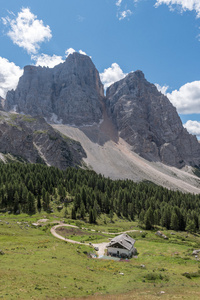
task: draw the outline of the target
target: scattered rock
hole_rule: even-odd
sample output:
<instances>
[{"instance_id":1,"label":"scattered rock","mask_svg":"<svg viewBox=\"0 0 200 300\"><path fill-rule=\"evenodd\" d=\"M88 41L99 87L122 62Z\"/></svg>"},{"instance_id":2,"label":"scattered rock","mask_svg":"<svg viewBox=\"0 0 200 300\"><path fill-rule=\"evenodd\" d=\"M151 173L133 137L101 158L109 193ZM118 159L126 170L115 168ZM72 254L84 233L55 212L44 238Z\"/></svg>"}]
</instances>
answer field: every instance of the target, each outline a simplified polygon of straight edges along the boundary
<instances>
[{"instance_id":1,"label":"scattered rock","mask_svg":"<svg viewBox=\"0 0 200 300\"><path fill-rule=\"evenodd\" d=\"M168 239L168 237L160 231L158 231L155 233L158 237L159 236L165 239Z\"/></svg>"},{"instance_id":2,"label":"scattered rock","mask_svg":"<svg viewBox=\"0 0 200 300\"><path fill-rule=\"evenodd\" d=\"M200 253L200 249L196 250L194 250L192 254L193 255L198 255Z\"/></svg>"},{"instance_id":3,"label":"scattered rock","mask_svg":"<svg viewBox=\"0 0 200 300\"><path fill-rule=\"evenodd\" d=\"M61 211L63 208L63 206L61 205L59 206L57 206L57 210Z\"/></svg>"},{"instance_id":4,"label":"scattered rock","mask_svg":"<svg viewBox=\"0 0 200 300\"><path fill-rule=\"evenodd\" d=\"M32 226L37 227L41 227L41 224L36 223L32 223Z\"/></svg>"},{"instance_id":5,"label":"scattered rock","mask_svg":"<svg viewBox=\"0 0 200 300\"><path fill-rule=\"evenodd\" d=\"M1 249L0 251L0 255L4 255L5 254Z\"/></svg>"}]
</instances>

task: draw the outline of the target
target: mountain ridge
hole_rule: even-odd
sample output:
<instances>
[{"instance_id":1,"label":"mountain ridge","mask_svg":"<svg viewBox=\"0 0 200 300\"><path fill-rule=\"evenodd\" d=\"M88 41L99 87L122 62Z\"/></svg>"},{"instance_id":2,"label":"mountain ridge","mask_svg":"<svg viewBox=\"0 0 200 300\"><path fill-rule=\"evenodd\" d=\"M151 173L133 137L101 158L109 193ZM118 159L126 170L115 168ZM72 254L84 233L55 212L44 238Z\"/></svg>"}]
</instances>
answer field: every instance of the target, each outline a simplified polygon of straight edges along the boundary
<instances>
[{"instance_id":1,"label":"mountain ridge","mask_svg":"<svg viewBox=\"0 0 200 300\"><path fill-rule=\"evenodd\" d=\"M78 53L75 53L68 56L65 62L58 65L53 68L26 66L23 74L15 91L8 92L6 98L4 107L6 111L14 110L35 116L38 115L44 117L49 123L56 124L63 124L73 126L82 130L89 139L101 146L110 140L113 141L116 146L120 139L128 143L132 152L136 153L148 161L161 163L181 169L186 166L200 167L200 145L195 137L188 133L183 126L179 117L175 109L167 97L162 94L157 90L156 86L146 80L143 72L139 70L130 73L124 78L113 84L107 89L106 96L104 96L103 88L98 71L89 57Z\"/></svg>"}]
</instances>

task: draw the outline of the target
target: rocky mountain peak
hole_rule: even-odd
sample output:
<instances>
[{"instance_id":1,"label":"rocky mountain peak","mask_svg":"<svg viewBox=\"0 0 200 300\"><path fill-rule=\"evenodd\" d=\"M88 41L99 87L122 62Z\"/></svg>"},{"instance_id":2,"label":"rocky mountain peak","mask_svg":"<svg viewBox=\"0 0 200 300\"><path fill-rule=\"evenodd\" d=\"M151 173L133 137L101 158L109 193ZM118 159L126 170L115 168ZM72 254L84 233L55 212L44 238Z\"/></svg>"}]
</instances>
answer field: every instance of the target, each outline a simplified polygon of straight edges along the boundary
<instances>
[{"instance_id":1,"label":"rocky mountain peak","mask_svg":"<svg viewBox=\"0 0 200 300\"><path fill-rule=\"evenodd\" d=\"M7 111L14 109L18 112L22 112L33 116L40 115L46 118L49 122L71 124L78 125L98 123L102 117L102 106L101 102L104 96L103 86L100 80L99 74L92 61L88 56L77 53L73 53L66 58L65 62L58 65L53 68L44 67L28 66L24 67L24 74L20 79L17 87L15 91L8 92L7 94L5 107Z\"/></svg>"},{"instance_id":2,"label":"rocky mountain peak","mask_svg":"<svg viewBox=\"0 0 200 300\"><path fill-rule=\"evenodd\" d=\"M199 144L195 136L190 135L184 127L175 109L167 97L160 93L155 86L147 81L141 71L137 71L129 74L123 79L115 83L107 89L106 100L108 114L111 117L117 128L121 137L132 146L132 150L149 161L158 161L181 168L186 165L200 166L200 149Z\"/></svg>"},{"instance_id":3,"label":"rocky mountain peak","mask_svg":"<svg viewBox=\"0 0 200 300\"><path fill-rule=\"evenodd\" d=\"M77 53L73 53L67 57L64 63L59 64L53 68L44 67L28 66L24 67L24 74L20 79L16 90L8 92L7 95L4 108L8 111L12 109L18 112L22 112L34 116L43 116L50 123L60 123L78 126L98 124L104 117L104 122L96 129L113 133L107 136L115 136L115 142L118 138L118 135L126 141L131 146L133 151L149 161L158 161L173 166L181 168L186 165L200 166L200 145L195 136L190 135L184 127L175 109L166 96L160 93L155 86L146 80L142 71L138 70L129 74L123 79L113 84L107 89L106 98L104 96L103 86L100 80L99 74L92 61L88 56ZM91 135L95 135L94 131Z\"/></svg>"}]
</instances>

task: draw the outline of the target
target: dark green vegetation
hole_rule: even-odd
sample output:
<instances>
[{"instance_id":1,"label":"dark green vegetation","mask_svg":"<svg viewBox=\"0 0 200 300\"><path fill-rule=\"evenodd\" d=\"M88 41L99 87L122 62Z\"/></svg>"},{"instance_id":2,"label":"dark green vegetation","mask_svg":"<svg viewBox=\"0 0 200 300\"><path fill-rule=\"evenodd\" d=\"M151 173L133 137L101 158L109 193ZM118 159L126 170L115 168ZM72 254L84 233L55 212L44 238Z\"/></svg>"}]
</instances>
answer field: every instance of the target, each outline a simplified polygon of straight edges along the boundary
<instances>
[{"instance_id":1,"label":"dark green vegetation","mask_svg":"<svg viewBox=\"0 0 200 300\"><path fill-rule=\"evenodd\" d=\"M0 205L1 211L9 211L14 214L25 213L32 215L42 210L49 212L57 205L65 206L66 216L76 219L81 219L92 223L96 223L101 214L107 214L112 222L115 213L118 217L123 217L129 220L137 220L147 229L151 229L158 225L168 229L195 232L199 230L200 226L200 195L184 194L178 191L174 192L153 184L144 182L137 184L129 180L119 180L113 181L91 171L69 168L65 171L61 171L57 168L36 164L27 164L13 163L13 164L0 164Z\"/></svg>"}]
</instances>

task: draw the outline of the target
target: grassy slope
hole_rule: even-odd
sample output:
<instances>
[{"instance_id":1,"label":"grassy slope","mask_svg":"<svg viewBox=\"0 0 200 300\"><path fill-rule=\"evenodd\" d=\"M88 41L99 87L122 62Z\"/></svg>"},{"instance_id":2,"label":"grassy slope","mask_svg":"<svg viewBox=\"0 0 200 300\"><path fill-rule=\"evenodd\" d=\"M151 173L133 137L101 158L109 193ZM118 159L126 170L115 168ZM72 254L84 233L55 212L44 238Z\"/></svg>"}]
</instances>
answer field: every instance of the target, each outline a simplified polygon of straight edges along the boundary
<instances>
[{"instance_id":1,"label":"grassy slope","mask_svg":"<svg viewBox=\"0 0 200 300\"><path fill-rule=\"evenodd\" d=\"M181 276L185 272L196 272L200 270L199 263L191 254L193 249L200 248L200 238L190 235L186 238L187 233L180 233L173 236L168 233L170 239L165 241L158 237L153 232L149 232L144 238L141 232L131 234L136 240L136 246L139 253L138 258L134 258L129 262L122 262L106 261L88 258L84 251L92 251L92 249L86 246L73 245L57 239L50 234L50 224L38 229L27 226L38 219L45 218L44 214L38 215L32 218L25 215L16 216L10 215L0 215L0 249L4 251L6 255L0 255L0 298L5 299L60 299L87 296L92 294L91 299L105 299L102 295L106 295L111 294L108 299L133 299L156 299L162 290L166 293L161 297L164 299L172 299L176 297L184 299L200 299L200 277L191 279ZM135 227L135 223L119 221L114 225L119 229L131 229ZM98 229L108 231L114 224L95 226L96 231ZM148 280L146 276L150 276L148 277L154 280ZM143 269L141 263L146 266ZM56 218L51 217L51 221ZM120 276L120 272L125 274ZM23 222L18 225L17 222Z\"/></svg>"}]
</instances>

